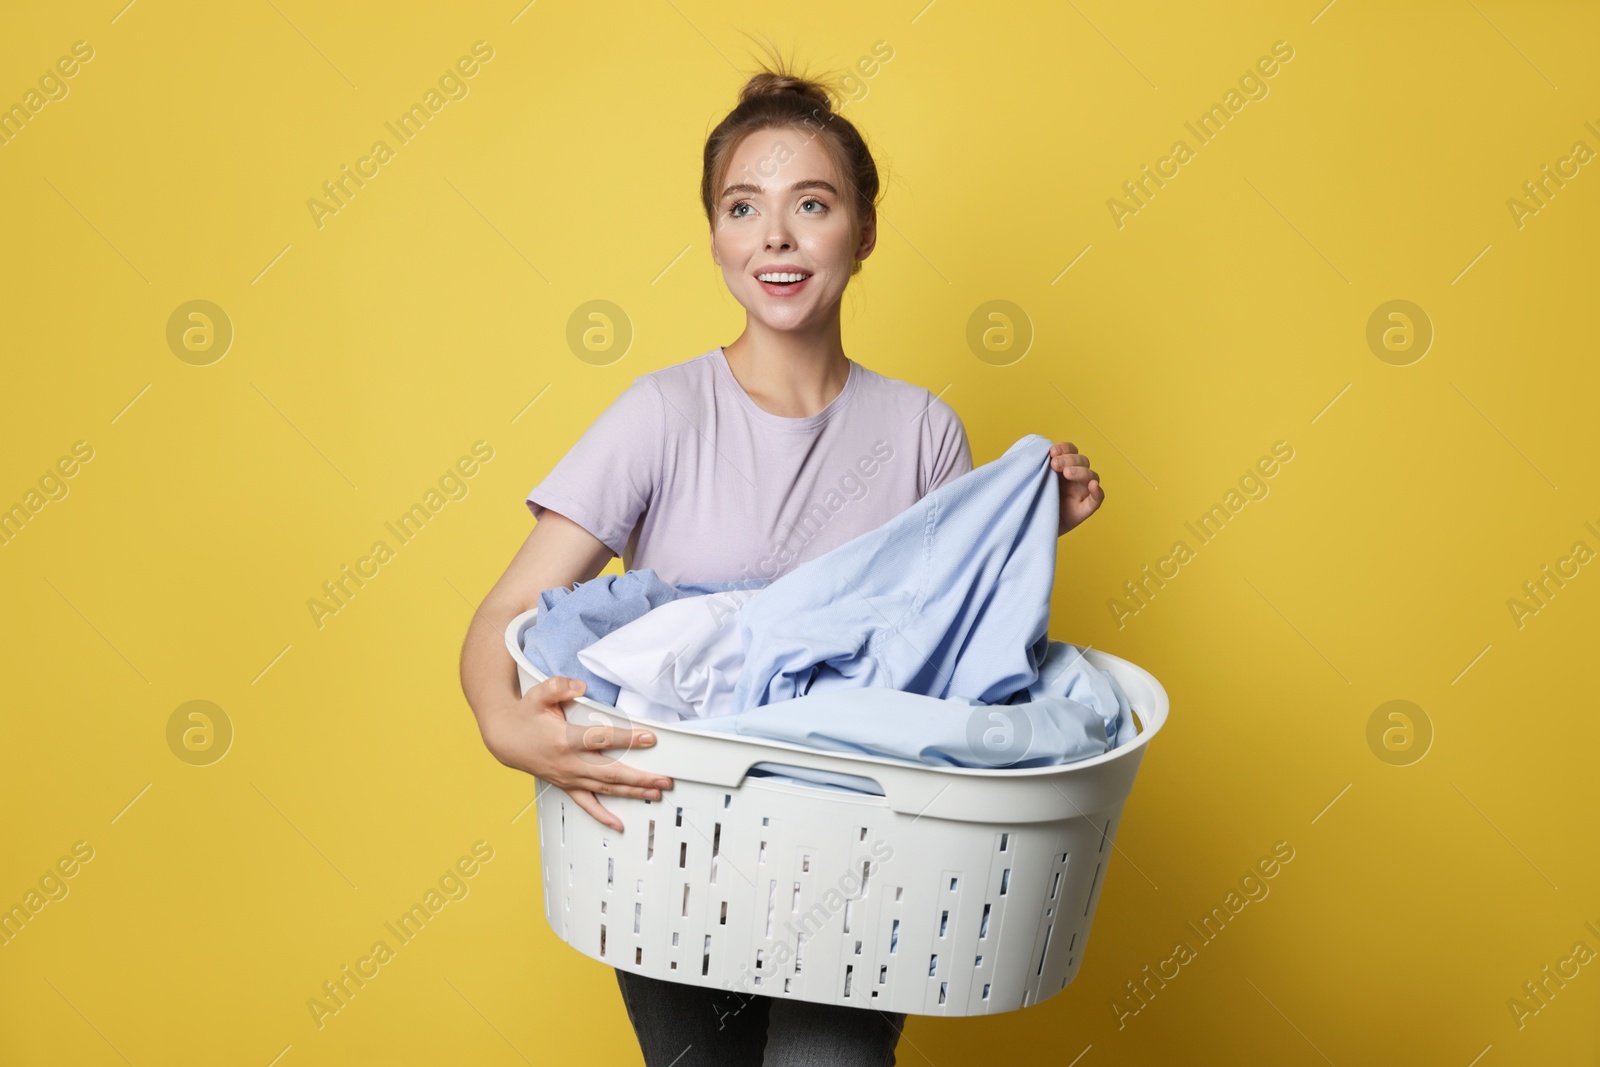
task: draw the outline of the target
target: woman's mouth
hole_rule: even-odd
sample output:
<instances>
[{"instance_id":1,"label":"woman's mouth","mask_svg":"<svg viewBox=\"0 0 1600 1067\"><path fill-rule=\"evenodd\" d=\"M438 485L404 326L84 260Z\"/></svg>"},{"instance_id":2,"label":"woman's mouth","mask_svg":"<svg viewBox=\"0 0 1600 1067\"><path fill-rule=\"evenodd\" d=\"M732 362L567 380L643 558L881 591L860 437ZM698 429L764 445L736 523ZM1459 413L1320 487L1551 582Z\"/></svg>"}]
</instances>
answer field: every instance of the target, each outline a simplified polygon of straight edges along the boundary
<instances>
[{"instance_id":1,"label":"woman's mouth","mask_svg":"<svg viewBox=\"0 0 1600 1067\"><path fill-rule=\"evenodd\" d=\"M758 285L769 295L783 297L796 295L803 289L812 276L797 272L768 272L757 276Z\"/></svg>"}]
</instances>

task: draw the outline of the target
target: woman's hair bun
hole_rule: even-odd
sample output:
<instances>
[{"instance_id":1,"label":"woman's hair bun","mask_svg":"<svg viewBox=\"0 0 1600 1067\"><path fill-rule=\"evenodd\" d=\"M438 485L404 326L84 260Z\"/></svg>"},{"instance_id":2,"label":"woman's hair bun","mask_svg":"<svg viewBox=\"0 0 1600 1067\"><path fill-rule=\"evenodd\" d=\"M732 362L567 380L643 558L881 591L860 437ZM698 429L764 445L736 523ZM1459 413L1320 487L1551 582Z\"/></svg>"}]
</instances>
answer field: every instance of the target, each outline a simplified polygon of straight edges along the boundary
<instances>
[{"instance_id":1,"label":"woman's hair bun","mask_svg":"<svg viewBox=\"0 0 1600 1067\"><path fill-rule=\"evenodd\" d=\"M826 109L831 110L833 101L827 89L818 82L796 76L768 71L761 71L750 78L741 90L740 103L762 95L792 93L816 102Z\"/></svg>"}]
</instances>

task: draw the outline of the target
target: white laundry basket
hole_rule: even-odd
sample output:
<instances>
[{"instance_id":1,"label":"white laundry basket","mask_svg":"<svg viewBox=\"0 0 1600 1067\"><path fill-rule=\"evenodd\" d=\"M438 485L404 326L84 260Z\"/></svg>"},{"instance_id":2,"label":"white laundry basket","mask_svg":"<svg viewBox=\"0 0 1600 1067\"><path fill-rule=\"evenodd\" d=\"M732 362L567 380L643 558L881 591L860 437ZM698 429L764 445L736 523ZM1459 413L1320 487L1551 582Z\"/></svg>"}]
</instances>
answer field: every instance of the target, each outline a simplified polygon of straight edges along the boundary
<instances>
[{"instance_id":1,"label":"white laundry basket","mask_svg":"<svg viewBox=\"0 0 1600 1067\"><path fill-rule=\"evenodd\" d=\"M1035 1004L1061 992L1078 973L1122 809L1148 742L1168 718L1168 696L1153 675L1126 661L1090 648L1088 662L1111 673L1135 709L1140 734L1108 753L1067 765L1007 770L923 766L888 758L823 752L787 743L688 730L673 723L631 719L614 708L581 696L563 705L569 723L651 729L658 741L651 747L606 750L607 757L673 779L660 801L605 795L599 798L625 824L623 833L602 825L560 791L541 780L537 800L545 915L555 933L577 950L612 967L665 980L759 995L926 1015L959 1016L999 1013ZM745 776L755 763L777 763L872 778L885 794L876 796ZM504 635L524 692L545 678L522 653L522 635L536 618L536 608L514 618Z\"/></svg>"}]
</instances>

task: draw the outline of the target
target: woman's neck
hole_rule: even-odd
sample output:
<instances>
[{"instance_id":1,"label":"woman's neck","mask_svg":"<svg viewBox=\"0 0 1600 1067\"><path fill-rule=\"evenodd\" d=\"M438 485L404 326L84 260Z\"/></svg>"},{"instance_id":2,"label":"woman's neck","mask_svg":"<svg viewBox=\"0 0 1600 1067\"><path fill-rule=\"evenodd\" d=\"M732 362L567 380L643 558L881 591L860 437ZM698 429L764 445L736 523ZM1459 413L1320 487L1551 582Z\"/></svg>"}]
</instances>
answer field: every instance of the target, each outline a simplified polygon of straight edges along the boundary
<instances>
[{"instance_id":1,"label":"woman's neck","mask_svg":"<svg viewBox=\"0 0 1600 1067\"><path fill-rule=\"evenodd\" d=\"M748 328L737 340L722 347L728 364L740 386L761 408L779 417L804 418L819 413L840 394L848 380L850 364L837 334L824 341L778 333L755 336Z\"/></svg>"}]
</instances>

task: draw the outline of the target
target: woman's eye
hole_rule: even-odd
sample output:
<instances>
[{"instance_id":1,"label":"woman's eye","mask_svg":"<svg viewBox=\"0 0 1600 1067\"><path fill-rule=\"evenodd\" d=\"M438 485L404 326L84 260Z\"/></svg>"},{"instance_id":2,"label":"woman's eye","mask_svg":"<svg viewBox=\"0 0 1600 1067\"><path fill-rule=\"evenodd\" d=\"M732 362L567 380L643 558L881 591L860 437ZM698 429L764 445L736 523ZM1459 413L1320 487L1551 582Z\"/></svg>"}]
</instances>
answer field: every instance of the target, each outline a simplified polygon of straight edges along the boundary
<instances>
[{"instance_id":1,"label":"woman's eye","mask_svg":"<svg viewBox=\"0 0 1600 1067\"><path fill-rule=\"evenodd\" d=\"M740 213L739 208L750 207L749 201L740 201L733 204L728 211L730 217L739 218L748 217ZM815 199L810 199L802 202L802 207L813 205L823 210L806 212L803 213L817 214L827 210L827 205L822 201Z\"/></svg>"}]
</instances>

